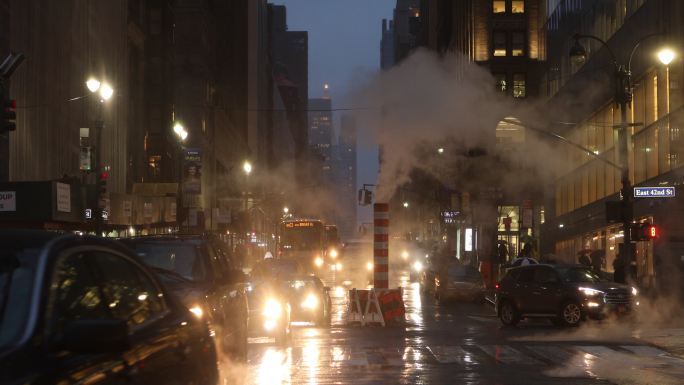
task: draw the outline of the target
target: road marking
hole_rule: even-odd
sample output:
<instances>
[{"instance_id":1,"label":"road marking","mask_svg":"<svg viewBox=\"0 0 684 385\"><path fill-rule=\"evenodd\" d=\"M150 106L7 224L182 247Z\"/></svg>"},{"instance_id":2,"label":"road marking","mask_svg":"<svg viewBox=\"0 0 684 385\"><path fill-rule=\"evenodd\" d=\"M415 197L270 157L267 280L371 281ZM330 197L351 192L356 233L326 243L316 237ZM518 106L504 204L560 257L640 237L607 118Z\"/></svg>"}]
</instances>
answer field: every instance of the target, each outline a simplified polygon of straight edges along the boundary
<instances>
[{"instance_id":1,"label":"road marking","mask_svg":"<svg viewBox=\"0 0 684 385\"><path fill-rule=\"evenodd\" d=\"M469 316L467 317L476 321L488 323L499 323L499 319L494 316L489 317L485 316Z\"/></svg>"},{"instance_id":2,"label":"road marking","mask_svg":"<svg viewBox=\"0 0 684 385\"><path fill-rule=\"evenodd\" d=\"M507 345L483 345L478 347L483 351L493 358L499 363L509 364L540 365L544 364L538 360L519 351Z\"/></svg>"},{"instance_id":3,"label":"road marking","mask_svg":"<svg viewBox=\"0 0 684 385\"><path fill-rule=\"evenodd\" d=\"M562 365L572 361L574 355L561 347L555 346L529 345L524 347L530 350L546 360L551 361L553 364Z\"/></svg>"},{"instance_id":4,"label":"road marking","mask_svg":"<svg viewBox=\"0 0 684 385\"><path fill-rule=\"evenodd\" d=\"M603 357L607 355L616 354L616 351L605 346L595 345L583 345L581 346L573 346L574 349L588 353L597 357Z\"/></svg>"},{"instance_id":5,"label":"road marking","mask_svg":"<svg viewBox=\"0 0 684 385\"><path fill-rule=\"evenodd\" d=\"M464 365L475 365L480 364L475 359L473 354L465 350L460 346L428 346L427 349L432 355L438 363L442 364L457 363Z\"/></svg>"},{"instance_id":6,"label":"road marking","mask_svg":"<svg viewBox=\"0 0 684 385\"><path fill-rule=\"evenodd\" d=\"M666 356L669 354L665 351L651 346L639 345L622 345L620 347L631 352L640 356L653 357L659 357Z\"/></svg>"}]
</instances>

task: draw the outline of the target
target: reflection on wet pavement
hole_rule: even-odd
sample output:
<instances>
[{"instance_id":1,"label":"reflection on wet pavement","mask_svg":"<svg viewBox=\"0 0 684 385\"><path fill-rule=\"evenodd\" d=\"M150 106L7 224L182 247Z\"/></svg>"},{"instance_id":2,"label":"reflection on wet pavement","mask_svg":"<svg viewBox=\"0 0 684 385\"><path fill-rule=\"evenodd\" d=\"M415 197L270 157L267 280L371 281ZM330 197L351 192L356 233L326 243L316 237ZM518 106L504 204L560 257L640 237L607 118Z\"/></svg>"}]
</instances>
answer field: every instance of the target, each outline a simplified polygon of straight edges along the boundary
<instances>
[{"instance_id":1,"label":"reflection on wet pavement","mask_svg":"<svg viewBox=\"0 0 684 385\"><path fill-rule=\"evenodd\" d=\"M294 338L291 347L279 348L269 339L251 341L248 362L239 383L254 384L496 384L536 384L643 383L633 380L640 378L655 379L657 384L677 384L680 378L684 378L684 361L660 349L631 340L613 343L563 340L556 341L539 339L539 333L556 334L559 329L533 324L512 329L501 328L488 304L437 304L430 296L421 295L419 284L403 279L396 279L402 285L406 311L406 323L400 326L388 327L345 327L344 322L348 285L328 281L334 311L331 328L316 328L309 325L294 328Z\"/></svg>"}]
</instances>

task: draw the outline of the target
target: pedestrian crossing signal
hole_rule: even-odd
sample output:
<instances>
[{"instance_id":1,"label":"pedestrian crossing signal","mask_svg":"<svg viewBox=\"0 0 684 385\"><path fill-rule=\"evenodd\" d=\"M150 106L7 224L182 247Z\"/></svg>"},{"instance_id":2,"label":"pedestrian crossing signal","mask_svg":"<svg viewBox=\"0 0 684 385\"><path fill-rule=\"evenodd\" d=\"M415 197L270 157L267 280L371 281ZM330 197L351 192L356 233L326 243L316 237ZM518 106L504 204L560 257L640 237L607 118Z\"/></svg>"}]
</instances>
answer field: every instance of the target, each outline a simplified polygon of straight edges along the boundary
<instances>
[{"instance_id":1,"label":"pedestrian crossing signal","mask_svg":"<svg viewBox=\"0 0 684 385\"><path fill-rule=\"evenodd\" d=\"M659 233L657 226L653 224L647 223L638 223L633 225L632 230L632 239L636 241L648 241L658 237Z\"/></svg>"}]
</instances>

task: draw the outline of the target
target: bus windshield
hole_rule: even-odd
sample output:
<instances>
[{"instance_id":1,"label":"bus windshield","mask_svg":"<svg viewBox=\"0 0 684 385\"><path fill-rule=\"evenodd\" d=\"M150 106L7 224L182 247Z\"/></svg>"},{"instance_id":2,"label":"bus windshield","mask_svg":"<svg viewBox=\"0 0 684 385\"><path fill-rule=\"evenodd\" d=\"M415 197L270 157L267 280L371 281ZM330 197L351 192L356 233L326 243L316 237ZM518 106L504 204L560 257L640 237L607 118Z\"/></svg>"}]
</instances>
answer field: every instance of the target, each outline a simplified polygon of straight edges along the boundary
<instances>
[{"instance_id":1,"label":"bus windshield","mask_svg":"<svg viewBox=\"0 0 684 385\"><path fill-rule=\"evenodd\" d=\"M309 250L320 249L323 238L323 224L317 221L303 221L299 222L286 222L281 225L281 247L286 250Z\"/></svg>"}]
</instances>

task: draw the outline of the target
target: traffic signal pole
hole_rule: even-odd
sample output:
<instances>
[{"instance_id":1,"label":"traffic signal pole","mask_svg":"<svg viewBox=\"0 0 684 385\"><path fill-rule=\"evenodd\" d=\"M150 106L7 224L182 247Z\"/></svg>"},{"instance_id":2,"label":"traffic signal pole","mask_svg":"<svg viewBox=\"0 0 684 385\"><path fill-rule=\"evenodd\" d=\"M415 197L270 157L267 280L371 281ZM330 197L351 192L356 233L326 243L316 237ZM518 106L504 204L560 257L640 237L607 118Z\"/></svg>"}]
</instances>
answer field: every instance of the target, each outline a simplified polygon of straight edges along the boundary
<instances>
[{"instance_id":1,"label":"traffic signal pole","mask_svg":"<svg viewBox=\"0 0 684 385\"><path fill-rule=\"evenodd\" d=\"M629 123L627 119L627 113L628 103L632 100L631 81L631 74L629 69L619 65L616 70L616 98L619 102L621 113L621 124L618 134L618 146L619 160L621 168L621 182L622 186L621 195L622 203L623 247L621 251L625 279L630 276L631 265L634 254L633 249L631 229L634 219L632 203L632 188L630 178L629 155L629 142L631 136L629 130Z\"/></svg>"}]
</instances>

